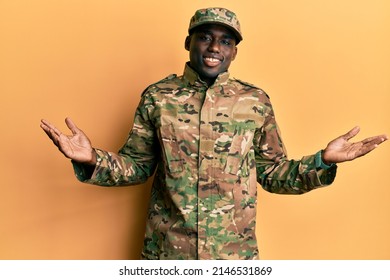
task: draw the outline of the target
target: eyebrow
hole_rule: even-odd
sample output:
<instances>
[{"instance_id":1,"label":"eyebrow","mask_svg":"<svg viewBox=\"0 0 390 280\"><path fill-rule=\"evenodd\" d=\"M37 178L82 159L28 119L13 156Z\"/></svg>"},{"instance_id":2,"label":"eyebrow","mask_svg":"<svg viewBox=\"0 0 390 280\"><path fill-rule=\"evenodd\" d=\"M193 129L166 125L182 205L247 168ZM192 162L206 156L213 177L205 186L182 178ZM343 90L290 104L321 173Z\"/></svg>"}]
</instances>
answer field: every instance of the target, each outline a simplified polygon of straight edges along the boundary
<instances>
[{"instance_id":1,"label":"eyebrow","mask_svg":"<svg viewBox=\"0 0 390 280\"><path fill-rule=\"evenodd\" d=\"M203 33L209 35L214 35L209 29L205 28L200 28L195 32L199 33ZM224 33L223 37L224 39L228 39L235 40L235 39L234 35L230 34L230 32L226 33Z\"/></svg>"}]
</instances>

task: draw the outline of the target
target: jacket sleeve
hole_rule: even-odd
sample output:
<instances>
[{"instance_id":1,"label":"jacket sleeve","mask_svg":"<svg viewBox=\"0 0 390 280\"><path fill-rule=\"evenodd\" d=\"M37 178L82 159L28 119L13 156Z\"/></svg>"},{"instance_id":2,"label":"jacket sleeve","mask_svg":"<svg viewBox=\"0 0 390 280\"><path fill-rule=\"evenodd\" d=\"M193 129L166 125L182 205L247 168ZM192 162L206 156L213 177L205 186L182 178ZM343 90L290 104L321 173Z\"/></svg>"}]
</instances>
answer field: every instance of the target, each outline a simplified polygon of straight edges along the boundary
<instances>
[{"instance_id":1,"label":"jacket sleeve","mask_svg":"<svg viewBox=\"0 0 390 280\"><path fill-rule=\"evenodd\" d=\"M269 111L266 113L264 126L255 133L254 144L257 176L257 180L265 190L273 193L284 194L301 194L317 188L329 185L333 182L336 174L337 166L335 165L328 166L324 165L321 159L321 151L314 155L305 156L300 160L288 160L286 151L281 138L280 134L271 105L269 104Z\"/></svg>"},{"instance_id":2,"label":"jacket sleeve","mask_svg":"<svg viewBox=\"0 0 390 280\"><path fill-rule=\"evenodd\" d=\"M111 186L139 184L145 182L149 176L153 175L158 159L158 142L156 139L156 133L149 113L153 105L151 101L144 93L135 114L134 123L126 142L117 154L99 149L95 149L97 156L97 163L92 173L88 171L88 167L82 164L72 161L76 177L81 181L87 183L104 186Z\"/></svg>"}]
</instances>

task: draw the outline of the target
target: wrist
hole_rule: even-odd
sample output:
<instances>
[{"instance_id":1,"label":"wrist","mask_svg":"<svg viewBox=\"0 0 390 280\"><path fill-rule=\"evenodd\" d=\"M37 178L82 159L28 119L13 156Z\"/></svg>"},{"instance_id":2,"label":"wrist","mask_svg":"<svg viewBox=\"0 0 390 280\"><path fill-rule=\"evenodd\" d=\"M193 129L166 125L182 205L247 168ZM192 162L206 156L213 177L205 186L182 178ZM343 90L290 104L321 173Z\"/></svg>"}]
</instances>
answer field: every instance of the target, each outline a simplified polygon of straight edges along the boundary
<instances>
[{"instance_id":1,"label":"wrist","mask_svg":"<svg viewBox=\"0 0 390 280\"><path fill-rule=\"evenodd\" d=\"M326 155L324 158L324 150L320 150L322 151L317 152L315 156L315 160L316 168L321 169L328 169L334 165L335 164L331 162L326 160Z\"/></svg>"},{"instance_id":2,"label":"wrist","mask_svg":"<svg viewBox=\"0 0 390 280\"><path fill-rule=\"evenodd\" d=\"M326 151L327 150L321 150L321 160L325 165L329 166L333 164L335 163L331 161L327 158Z\"/></svg>"},{"instance_id":3,"label":"wrist","mask_svg":"<svg viewBox=\"0 0 390 280\"><path fill-rule=\"evenodd\" d=\"M90 160L88 160L84 163L92 166L95 166L97 162L97 154L94 148L92 148Z\"/></svg>"}]
</instances>

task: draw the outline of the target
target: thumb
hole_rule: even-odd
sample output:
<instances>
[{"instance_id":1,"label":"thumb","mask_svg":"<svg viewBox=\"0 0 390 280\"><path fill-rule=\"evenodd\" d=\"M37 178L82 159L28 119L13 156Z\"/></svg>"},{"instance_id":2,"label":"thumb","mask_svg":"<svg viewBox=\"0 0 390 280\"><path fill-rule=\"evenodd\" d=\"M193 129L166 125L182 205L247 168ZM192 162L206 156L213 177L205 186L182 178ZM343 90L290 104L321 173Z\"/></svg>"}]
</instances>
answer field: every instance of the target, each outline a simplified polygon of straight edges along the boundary
<instances>
[{"instance_id":1,"label":"thumb","mask_svg":"<svg viewBox=\"0 0 390 280\"><path fill-rule=\"evenodd\" d=\"M68 127L71 131L73 135L74 135L80 132L80 130L75 124L68 116L65 120L65 122Z\"/></svg>"},{"instance_id":2,"label":"thumb","mask_svg":"<svg viewBox=\"0 0 390 280\"><path fill-rule=\"evenodd\" d=\"M343 138L348 141L348 140L352 138L358 134L360 130L360 127L359 126L355 126L355 127L342 136L342 138Z\"/></svg>"}]
</instances>

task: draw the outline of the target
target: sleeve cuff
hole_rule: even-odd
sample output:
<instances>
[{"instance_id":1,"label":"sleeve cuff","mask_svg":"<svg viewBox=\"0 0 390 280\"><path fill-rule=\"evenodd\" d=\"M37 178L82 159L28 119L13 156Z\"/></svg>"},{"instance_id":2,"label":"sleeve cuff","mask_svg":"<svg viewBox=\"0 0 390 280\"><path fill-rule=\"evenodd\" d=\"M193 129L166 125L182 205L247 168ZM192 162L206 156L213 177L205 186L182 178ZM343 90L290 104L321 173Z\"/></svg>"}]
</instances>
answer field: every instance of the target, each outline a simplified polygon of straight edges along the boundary
<instances>
[{"instance_id":1,"label":"sleeve cuff","mask_svg":"<svg viewBox=\"0 0 390 280\"><path fill-rule=\"evenodd\" d=\"M326 170L332 167L333 166L335 166L335 164L333 163L329 165L325 164L322 160L322 151L323 150L319 151L315 154L315 165L317 169L322 169Z\"/></svg>"}]
</instances>

